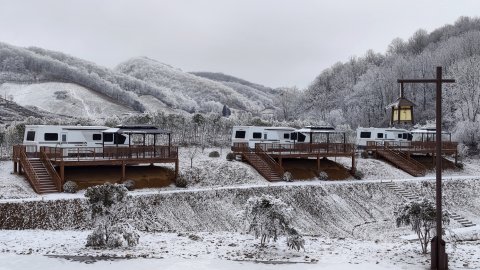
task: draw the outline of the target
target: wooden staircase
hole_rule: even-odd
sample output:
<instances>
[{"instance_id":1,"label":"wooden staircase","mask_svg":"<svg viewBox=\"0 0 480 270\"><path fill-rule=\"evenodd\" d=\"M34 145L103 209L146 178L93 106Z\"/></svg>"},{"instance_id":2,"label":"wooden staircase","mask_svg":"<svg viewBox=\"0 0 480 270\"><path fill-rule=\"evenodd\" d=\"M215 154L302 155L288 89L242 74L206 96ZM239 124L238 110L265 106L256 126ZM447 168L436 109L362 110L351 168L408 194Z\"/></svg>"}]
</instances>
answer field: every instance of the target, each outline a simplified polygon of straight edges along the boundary
<instances>
[{"instance_id":1,"label":"wooden staircase","mask_svg":"<svg viewBox=\"0 0 480 270\"><path fill-rule=\"evenodd\" d=\"M387 182L386 185L395 192L403 197L408 201L421 201L421 198L417 195L410 191L408 191L400 187L394 183L392 182ZM446 211L450 217L464 227L468 227L477 226L472 221L468 220L467 219L452 211Z\"/></svg>"},{"instance_id":2,"label":"wooden staircase","mask_svg":"<svg viewBox=\"0 0 480 270\"><path fill-rule=\"evenodd\" d=\"M397 167L412 175L417 177L420 176L424 176L426 172L426 168L420 163L409 157L403 152L386 148L376 151L377 155L392 163Z\"/></svg>"},{"instance_id":3,"label":"wooden staircase","mask_svg":"<svg viewBox=\"0 0 480 270\"><path fill-rule=\"evenodd\" d=\"M243 158L257 170L263 177L269 181L281 181L283 176L284 171L282 167L272 158L262 150L256 147L255 151L249 150L242 153Z\"/></svg>"},{"instance_id":4,"label":"wooden staircase","mask_svg":"<svg viewBox=\"0 0 480 270\"><path fill-rule=\"evenodd\" d=\"M30 164L37 178L36 188L35 188L38 194L53 193L60 192L57 188L55 183L42 160L35 158L36 159L30 158L32 159L29 159Z\"/></svg>"},{"instance_id":5,"label":"wooden staircase","mask_svg":"<svg viewBox=\"0 0 480 270\"><path fill-rule=\"evenodd\" d=\"M38 157L37 152L35 155L27 154L25 146L17 145L14 148L14 153L13 158L14 162L19 163L21 168L19 171L21 174L23 167L24 175L32 187L37 194L53 193L62 191L62 182L59 176L51 162L44 151L40 151L40 157Z\"/></svg>"}]
</instances>

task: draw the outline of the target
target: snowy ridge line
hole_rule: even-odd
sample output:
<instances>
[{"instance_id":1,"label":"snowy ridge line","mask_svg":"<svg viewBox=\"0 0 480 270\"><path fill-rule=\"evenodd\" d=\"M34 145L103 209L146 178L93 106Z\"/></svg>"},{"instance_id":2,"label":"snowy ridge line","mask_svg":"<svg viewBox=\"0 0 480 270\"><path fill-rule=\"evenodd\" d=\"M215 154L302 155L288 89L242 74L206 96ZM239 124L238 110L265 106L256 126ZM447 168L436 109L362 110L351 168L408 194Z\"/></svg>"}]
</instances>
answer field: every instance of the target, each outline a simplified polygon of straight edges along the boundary
<instances>
[{"instance_id":1,"label":"snowy ridge line","mask_svg":"<svg viewBox=\"0 0 480 270\"><path fill-rule=\"evenodd\" d=\"M272 187L285 186L313 186L332 185L355 184L380 183L393 182L397 183L408 182L435 181L435 177L429 176L424 177L380 180L358 180L336 181L308 181L286 182L281 182L262 184L254 184L227 186L221 186L201 188L165 190L155 190L143 191L139 190L127 193L132 196L150 195L165 194L186 193L199 192L218 191L231 190L248 189ZM50 194L32 198L12 199L1 199L0 203L13 203L22 202L41 201L64 200L84 199L83 193L71 194L59 193L57 194ZM466 180L474 180L476 179L480 181L480 176L470 175L472 176L449 176L441 180L443 181Z\"/></svg>"}]
</instances>

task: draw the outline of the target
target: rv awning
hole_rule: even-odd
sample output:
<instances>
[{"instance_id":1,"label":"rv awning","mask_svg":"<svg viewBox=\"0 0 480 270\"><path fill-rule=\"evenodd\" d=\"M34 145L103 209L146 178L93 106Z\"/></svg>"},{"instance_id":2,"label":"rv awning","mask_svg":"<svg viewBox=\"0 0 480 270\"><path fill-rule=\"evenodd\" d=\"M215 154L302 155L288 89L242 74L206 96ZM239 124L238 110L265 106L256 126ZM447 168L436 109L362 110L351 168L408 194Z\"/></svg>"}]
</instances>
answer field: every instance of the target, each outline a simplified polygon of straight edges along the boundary
<instances>
[{"instance_id":1,"label":"rv awning","mask_svg":"<svg viewBox=\"0 0 480 270\"><path fill-rule=\"evenodd\" d=\"M154 126L148 125L119 125L119 126L105 130L103 133L107 133L126 134L166 134L168 135L172 132L161 129L160 129Z\"/></svg>"}]
</instances>

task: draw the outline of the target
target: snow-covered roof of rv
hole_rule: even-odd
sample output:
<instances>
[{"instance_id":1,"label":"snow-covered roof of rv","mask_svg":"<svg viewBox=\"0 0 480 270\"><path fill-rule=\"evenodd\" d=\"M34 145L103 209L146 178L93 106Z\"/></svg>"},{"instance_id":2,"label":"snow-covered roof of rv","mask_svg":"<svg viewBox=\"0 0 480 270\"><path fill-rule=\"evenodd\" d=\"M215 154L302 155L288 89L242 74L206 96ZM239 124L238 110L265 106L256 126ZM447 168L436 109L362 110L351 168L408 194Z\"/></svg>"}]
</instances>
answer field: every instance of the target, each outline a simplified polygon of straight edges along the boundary
<instances>
[{"instance_id":1,"label":"snow-covered roof of rv","mask_svg":"<svg viewBox=\"0 0 480 270\"><path fill-rule=\"evenodd\" d=\"M81 126L79 125L75 126L51 125L27 125L24 127L29 128L61 128L67 130L105 130L109 128L105 126Z\"/></svg>"},{"instance_id":2,"label":"snow-covered roof of rv","mask_svg":"<svg viewBox=\"0 0 480 270\"><path fill-rule=\"evenodd\" d=\"M164 130L163 130L151 125L120 125L114 128L110 128L102 132L104 133L108 133L129 134L169 134L172 132Z\"/></svg>"},{"instance_id":3,"label":"snow-covered roof of rv","mask_svg":"<svg viewBox=\"0 0 480 270\"><path fill-rule=\"evenodd\" d=\"M266 130L283 130L294 131L295 129L296 128L288 127L273 127L257 126L234 126L234 128L250 128L254 127L259 128L264 128Z\"/></svg>"},{"instance_id":4,"label":"snow-covered roof of rv","mask_svg":"<svg viewBox=\"0 0 480 270\"><path fill-rule=\"evenodd\" d=\"M304 133L344 133L343 131L339 131L335 130L332 126L307 126L303 128L296 130L297 132Z\"/></svg>"},{"instance_id":5,"label":"snow-covered roof of rv","mask_svg":"<svg viewBox=\"0 0 480 270\"><path fill-rule=\"evenodd\" d=\"M393 127L387 128L376 128L372 127L366 128L362 127L358 127L357 130L360 131L379 131L379 130L383 131L400 132L409 132L409 131L405 129L401 129Z\"/></svg>"},{"instance_id":6,"label":"snow-covered roof of rv","mask_svg":"<svg viewBox=\"0 0 480 270\"><path fill-rule=\"evenodd\" d=\"M416 129L411 131L411 133L424 134L436 134L436 130L435 128L431 129L427 128L428 129ZM442 131L442 134L450 134L450 132L446 131Z\"/></svg>"}]
</instances>

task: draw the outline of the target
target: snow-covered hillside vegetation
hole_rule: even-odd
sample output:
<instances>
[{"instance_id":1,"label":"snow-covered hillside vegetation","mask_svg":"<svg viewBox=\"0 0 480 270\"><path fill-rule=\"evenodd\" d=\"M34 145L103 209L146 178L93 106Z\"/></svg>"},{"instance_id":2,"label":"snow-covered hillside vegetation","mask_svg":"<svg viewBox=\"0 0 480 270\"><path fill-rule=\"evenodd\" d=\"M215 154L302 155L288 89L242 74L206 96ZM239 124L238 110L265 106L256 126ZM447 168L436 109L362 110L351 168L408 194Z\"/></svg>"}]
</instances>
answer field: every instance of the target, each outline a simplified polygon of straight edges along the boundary
<instances>
[{"instance_id":1,"label":"snow-covered hillside vegetation","mask_svg":"<svg viewBox=\"0 0 480 270\"><path fill-rule=\"evenodd\" d=\"M135 58L121 64L114 70L103 67L90 62L61 53L38 48L22 48L0 42L0 85L5 84L2 88L2 95L12 96L13 100L24 106L35 106L56 113L71 115L80 115L94 119L114 114L120 115L126 112L162 111L168 113L221 113L224 105L233 111L243 111L257 114L266 108L272 107L274 95L271 90L250 87L254 84L247 82L243 84L239 81L230 86L210 79L199 77L153 60L146 58ZM104 103L111 109L98 109L97 104ZM69 94L63 100L56 97L63 97L63 91ZM67 112L64 108L73 106L72 112ZM28 92L30 97L22 98ZM13 86L14 83L26 86ZM55 82L59 84L40 84ZM34 86L28 88L29 83ZM89 90L90 96L86 95Z\"/></svg>"},{"instance_id":2,"label":"snow-covered hillside vegetation","mask_svg":"<svg viewBox=\"0 0 480 270\"><path fill-rule=\"evenodd\" d=\"M189 112L198 112L221 111L224 105L234 109L256 112L263 110L267 106L272 106L272 95L266 92L262 92L256 89L236 83L233 85L224 84L187 73L175 68L157 61L148 58L143 57L131 59L117 66L115 70L122 73L130 75L141 80L155 85L161 91L151 94L160 99L166 99L166 103L170 104L173 107ZM254 96L251 94L257 92Z\"/></svg>"}]
</instances>

